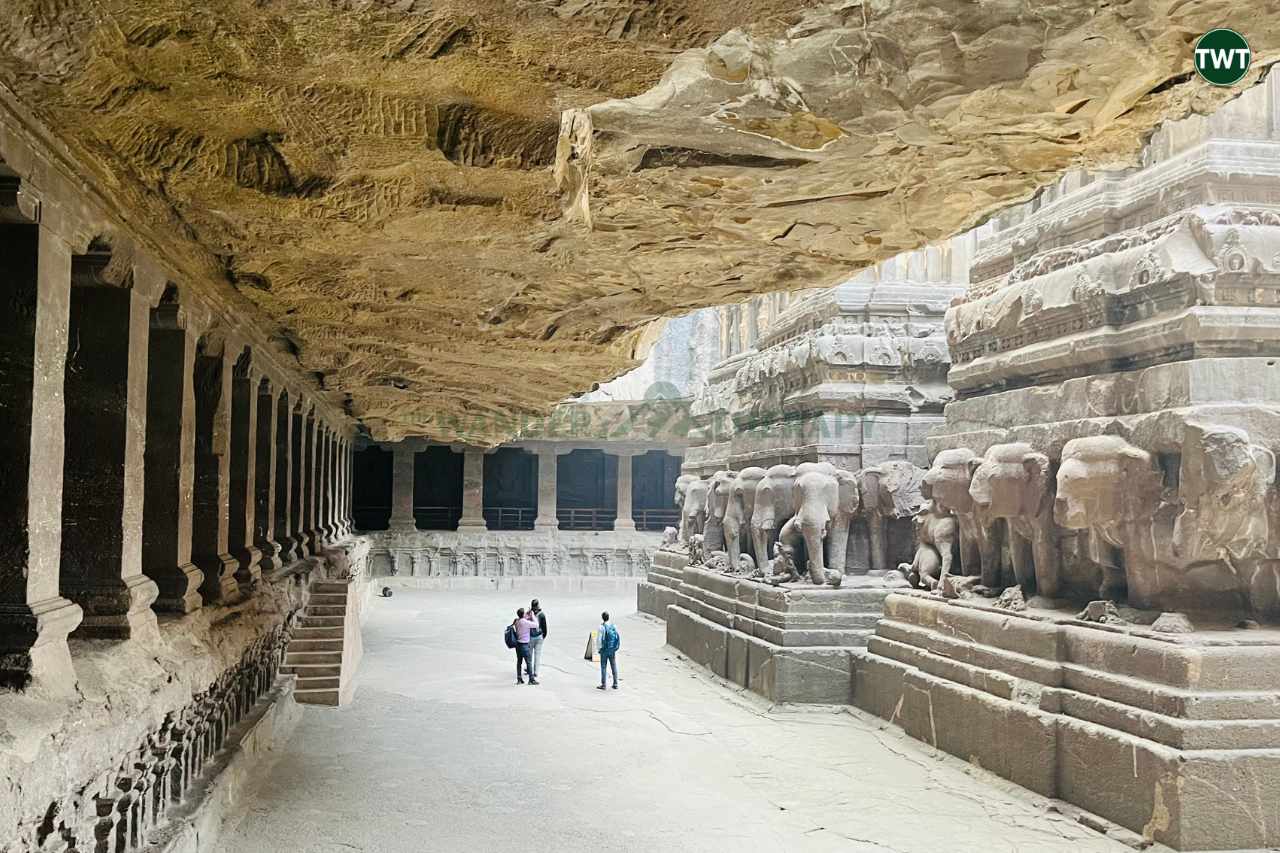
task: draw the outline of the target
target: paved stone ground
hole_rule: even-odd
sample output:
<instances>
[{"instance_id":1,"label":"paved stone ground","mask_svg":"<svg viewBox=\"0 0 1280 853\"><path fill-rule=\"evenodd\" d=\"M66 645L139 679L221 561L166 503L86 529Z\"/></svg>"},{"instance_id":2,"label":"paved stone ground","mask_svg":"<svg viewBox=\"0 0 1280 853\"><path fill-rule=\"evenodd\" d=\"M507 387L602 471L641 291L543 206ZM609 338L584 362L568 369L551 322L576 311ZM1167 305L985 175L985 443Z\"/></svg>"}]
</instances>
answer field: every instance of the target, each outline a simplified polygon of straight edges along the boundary
<instances>
[{"instance_id":1,"label":"paved stone ground","mask_svg":"<svg viewBox=\"0 0 1280 853\"><path fill-rule=\"evenodd\" d=\"M603 601L580 595L544 599L551 620L540 686L514 686L514 663L500 636L519 600L516 594L401 591L391 600L374 599L365 632L366 649L354 703L340 710L310 707L283 757L247 800L255 805L223 846L224 853L263 851L549 851L919 851L925 853L972 851L1125 851L1129 850L1046 808L1046 802L907 739L869 717L837 709L778 710L718 684L665 648L663 623L634 613L634 593ZM622 690L597 691L598 666L583 660L585 641L603 605L616 614L623 643L619 658Z\"/></svg>"}]
</instances>

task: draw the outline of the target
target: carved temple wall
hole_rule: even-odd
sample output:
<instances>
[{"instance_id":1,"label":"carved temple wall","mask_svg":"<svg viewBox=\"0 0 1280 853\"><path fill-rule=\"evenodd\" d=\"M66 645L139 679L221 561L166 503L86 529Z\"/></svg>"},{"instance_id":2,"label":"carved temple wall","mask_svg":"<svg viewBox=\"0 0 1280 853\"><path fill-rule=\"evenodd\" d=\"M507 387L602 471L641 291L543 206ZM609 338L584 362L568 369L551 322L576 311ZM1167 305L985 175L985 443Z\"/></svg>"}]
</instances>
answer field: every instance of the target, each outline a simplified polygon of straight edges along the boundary
<instances>
[{"instance_id":1,"label":"carved temple wall","mask_svg":"<svg viewBox=\"0 0 1280 853\"><path fill-rule=\"evenodd\" d=\"M933 499L915 555L924 591L892 594L856 669L855 704L902 726L908 733L1049 797L1058 797L1175 849L1252 849L1280 844L1274 804L1280 793L1280 670L1280 500L1275 463L1280 433L1280 79L1273 76L1211 116L1173 123L1154 135L1142 168L1107 174L1072 173L1034 201L982 226L967 293L945 316L955 398L927 442L932 464L924 479Z\"/></svg>"}]
</instances>

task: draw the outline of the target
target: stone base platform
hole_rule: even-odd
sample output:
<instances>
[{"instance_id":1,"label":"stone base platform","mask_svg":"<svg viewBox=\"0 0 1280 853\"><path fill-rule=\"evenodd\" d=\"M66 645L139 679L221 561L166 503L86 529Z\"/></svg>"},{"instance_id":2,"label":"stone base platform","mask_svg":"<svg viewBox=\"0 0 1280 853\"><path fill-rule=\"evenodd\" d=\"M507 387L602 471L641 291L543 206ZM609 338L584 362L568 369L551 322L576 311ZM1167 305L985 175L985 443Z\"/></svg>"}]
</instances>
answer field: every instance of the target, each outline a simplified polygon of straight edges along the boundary
<instances>
[{"instance_id":1,"label":"stone base platform","mask_svg":"<svg viewBox=\"0 0 1280 853\"><path fill-rule=\"evenodd\" d=\"M854 654L868 642L888 590L879 577L848 576L840 589L799 584L778 587L697 567L685 567L674 601L667 611L667 643L716 674L776 702L828 703L849 704L852 699Z\"/></svg>"},{"instance_id":2,"label":"stone base platform","mask_svg":"<svg viewBox=\"0 0 1280 853\"><path fill-rule=\"evenodd\" d=\"M392 530L367 534L371 542L370 566L373 577L502 579L528 577L591 577L642 578L662 540L662 533L646 531L563 531L559 530L489 531L482 529L465 529L458 531Z\"/></svg>"},{"instance_id":3,"label":"stone base platform","mask_svg":"<svg viewBox=\"0 0 1280 853\"><path fill-rule=\"evenodd\" d=\"M686 550L678 550L662 548L655 552L646 580L639 582L637 589L637 610L662 619L667 617L667 608L676 602L677 590L682 580L683 569L689 565L689 556Z\"/></svg>"},{"instance_id":4,"label":"stone base platform","mask_svg":"<svg viewBox=\"0 0 1280 853\"><path fill-rule=\"evenodd\" d=\"M1007 612L984 603L942 600L920 593L890 595L874 637L857 663L855 705L901 726L907 733L1043 795L1065 800L1178 850L1263 848L1280 844L1280 630L1223 628L1183 634L1160 634L1144 628L1081 622L1058 611Z\"/></svg>"}]
</instances>

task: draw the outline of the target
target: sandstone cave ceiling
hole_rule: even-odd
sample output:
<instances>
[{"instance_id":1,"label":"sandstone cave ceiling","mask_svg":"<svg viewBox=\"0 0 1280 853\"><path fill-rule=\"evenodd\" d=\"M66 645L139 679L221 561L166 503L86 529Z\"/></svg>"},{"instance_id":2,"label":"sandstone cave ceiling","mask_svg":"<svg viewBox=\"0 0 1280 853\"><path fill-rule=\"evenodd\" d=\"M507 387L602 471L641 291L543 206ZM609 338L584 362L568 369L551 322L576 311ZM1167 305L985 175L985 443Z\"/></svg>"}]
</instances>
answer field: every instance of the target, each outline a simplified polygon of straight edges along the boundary
<instances>
[{"instance_id":1,"label":"sandstone cave ceiling","mask_svg":"<svg viewBox=\"0 0 1280 853\"><path fill-rule=\"evenodd\" d=\"M0 95L48 130L130 218L160 237L193 286L227 289L378 440L414 435L485 442L500 440L515 416L545 412L554 402L629 368L651 320L763 291L835 284L859 267L963 230L1035 191L1065 168L1132 164L1144 138L1161 120L1211 110L1234 93L1196 80L1189 46L1201 32L1225 23L1245 32L1255 53L1254 81L1280 45L1280 0L1266 3L890 0L819 3L778 0L327 0L7 0L0 4Z\"/></svg>"}]
</instances>

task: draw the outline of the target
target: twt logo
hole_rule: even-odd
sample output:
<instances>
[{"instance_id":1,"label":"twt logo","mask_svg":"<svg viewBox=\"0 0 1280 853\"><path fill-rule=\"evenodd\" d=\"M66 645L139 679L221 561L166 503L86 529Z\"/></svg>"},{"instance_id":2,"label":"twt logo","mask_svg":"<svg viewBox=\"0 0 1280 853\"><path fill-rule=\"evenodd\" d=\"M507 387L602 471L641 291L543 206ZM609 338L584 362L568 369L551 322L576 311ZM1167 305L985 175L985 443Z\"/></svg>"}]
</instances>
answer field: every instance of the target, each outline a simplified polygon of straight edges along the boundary
<instances>
[{"instance_id":1,"label":"twt logo","mask_svg":"<svg viewBox=\"0 0 1280 853\"><path fill-rule=\"evenodd\" d=\"M1207 32L1198 39L1194 47L1194 65L1199 75L1209 83L1221 86L1233 85L1244 77L1251 65L1251 51L1247 42L1240 34L1231 29L1219 28Z\"/></svg>"}]
</instances>

